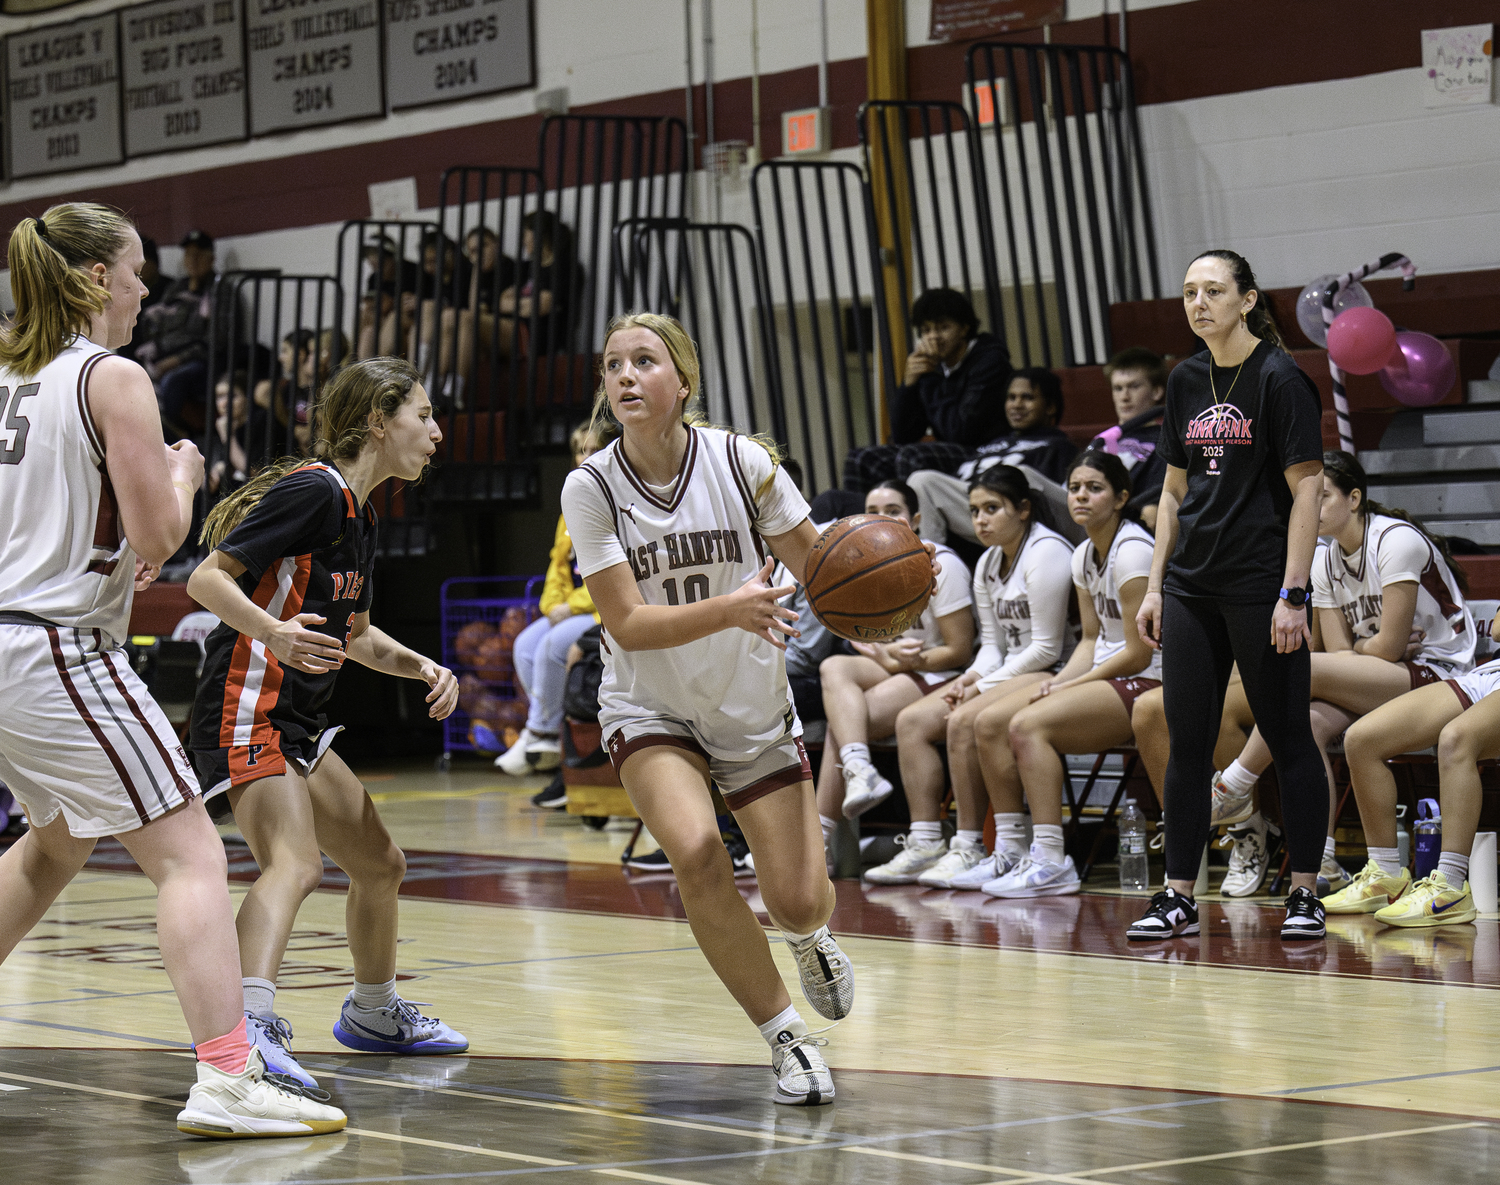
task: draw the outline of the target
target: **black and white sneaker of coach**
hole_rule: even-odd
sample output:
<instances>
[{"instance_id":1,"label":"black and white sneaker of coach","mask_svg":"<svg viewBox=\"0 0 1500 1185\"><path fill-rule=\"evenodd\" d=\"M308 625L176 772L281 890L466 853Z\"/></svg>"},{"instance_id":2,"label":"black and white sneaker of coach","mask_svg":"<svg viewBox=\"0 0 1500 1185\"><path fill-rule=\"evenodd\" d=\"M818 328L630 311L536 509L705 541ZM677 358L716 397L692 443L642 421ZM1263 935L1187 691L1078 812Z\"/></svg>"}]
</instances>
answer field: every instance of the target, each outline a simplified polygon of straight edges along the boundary
<instances>
[{"instance_id":1,"label":"black and white sneaker of coach","mask_svg":"<svg viewBox=\"0 0 1500 1185\"><path fill-rule=\"evenodd\" d=\"M1286 902L1286 914L1281 931L1281 937L1285 940L1318 940L1326 937L1325 909L1322 901L1310 890L1304 887L1294 888Z\"/></svg>"},{"instance_id":2,"label":"black and white sneaker of coach","mask_svg":"<svg viewBox=\"0 0 1500 1185\"><path fill-rule=\"evenodd\" d=\"M1153 896L1145 914L1127 929L1127 938L1134 941L1166 940L1175 937L1195 936L1199 934L1199 915L1196 903L1168 886Z\"/></svg>"}]
</instances>

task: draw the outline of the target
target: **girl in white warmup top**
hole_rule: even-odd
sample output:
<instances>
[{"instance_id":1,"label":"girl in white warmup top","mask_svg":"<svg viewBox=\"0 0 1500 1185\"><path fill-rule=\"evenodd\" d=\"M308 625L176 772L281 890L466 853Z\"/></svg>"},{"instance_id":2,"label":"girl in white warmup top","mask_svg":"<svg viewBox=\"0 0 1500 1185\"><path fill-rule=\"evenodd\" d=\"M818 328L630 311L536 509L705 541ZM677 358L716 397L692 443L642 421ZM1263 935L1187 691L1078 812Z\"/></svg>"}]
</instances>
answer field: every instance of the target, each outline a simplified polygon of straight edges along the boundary
<instances>
[{"instance_id":1,"label":"girl in white warmup top","mask_svg":"<svg viewBox=\"0 0 1500 1185\"><path fill-rule=\"evenodd\" d=\"M133 587L144 588L183 542L192 524L194 496L204 477L203 459L191 442L165 447L152 383L141 366L110 353L130 340L145 289L138 276L145 260L137 230L120 211L90 203L66 203L17 224L7 246L16 316L0 336L0 405L7 428L0 453L0 777L25 808L32 828L0 858L0 961L12 951L80 870L100 836L115 836L158 889L157 941L195 1046L198 1077L176 1122L181 1131L212 1137L304 1136L343 1129L346 1115L268 1077L262 1055L249 1044L241 999L239 958L223 846L196 792L195 777L171 727L120 649L127 634Z\"/></svg>"},{"instance_id":2,"label":"girl in white warmup top","mask_svg":"<svg viewBox=\"0 0 1500 1185\"><path fill-rule=\"evenodd\" d=\"M911 628L890 643L853 643L856 655L838 654L824 660L819 669L827 725L824 753L838 755L838 761L824 760L818 776L817 801L825 844L830 844L839 812L852 819L885 799L895 788L870 763L869 741L894 734L898 712L957 678L972 653L975 632L970 572L959 557L946 547L937 544L935 554L940 573L928 604ZM917 531L921 520L917 496L904 481L892 478L866 493L865 513L895 518Z\"/></svg>"},{"instance_id":3,"label":"girl in white warmup top","mask_svg":"<svg viewBox=\"0 0 1500 1185\"><path fill-rule=\"evenodd\" d=\"M762 899L796 959L804 993L817 1012L833 1021L849 1014L854 988L852 965L825 927L836 899L825 868L801 726L790 700L780 635L794 633L792 612L775 603L793 590L766 586L776 557L799 579L816 535L802 498L768 446L725 430L698 426L683 416L698 389L700 371L695 346L677 321L641 312L613 319L607 330L596 418L612 413L623 434L567 476L561 502L580 568L604 627L600 719L606 748L637 811L670 860L695 937L711 965L771 1047L778 1103L816 1105L833 1100L833 1082L812 1035L788 997L760 923L735 887L733 869L715 818L710 778L738 819L753 855Z\"/></svg>"},{"instance_id":4,"label":"girl in white warmup top","mask_svg":"<svg viewBox=\"0 0 1500 1185\"><path fill-rule=\"evenodd\" d=\"M1066 481L1071 516L1089 535L1074 551L1071 572L1078 596L1084 636L1061 672L999 702L976 717L975 730L984 777L997 818L996 878L981 885L983 891L996 897L1017 898L1076 893L1081 883L1071 858L1065 854L1061 822L1063 769L1058 754L1098 752L1132 740L1131 711L1136 697L1160 685L1160 656L1139 637L1134 619L1146 589L1155 544L1149 531L1121 515L1130 495L1129 473L1116 455L1088 450L1074 461ZM1023 791L1031 812L1034 838L1028 853L1021 852Z\"/></svg>"},{"instance_id":5,"label":"girl in white warmup top","mask_svg":"<svg viewBox=\"0 0 1500 1185\"><path fill-rule=\"evenodd\" d=\"M969 485L968 498L976 537L989 547L975 567L972 589L982 644L969 669L956 680L903 709L895 721L902 780L913 823L902 851L890 862L865 874L875 883L918 883L933 888L976 888L1000 875L982 843L982 826L988 803L974 737L974 722L979 713L1013 693L1047 679L1067 643L1073 545L1045 524L1046 501L1031 494L1025 475L1013 466L997 465L982 472ZM936 746L945 739L957 813L958 832L946 846L942 841L939 811L944 789L943 764Z\"/></svg>"},{"instance_id":6,"label":"girl in white warmup top","mask_svg":"<svg viewBox=\"0 0 1500 1185\"><path fill-rule=\"evenodd\" d=\"M1311 568L1314 640L1311 658L1311 726L1324 761L1330 802L1328 832L1318 882L1326 913L1364 912L1361 906L1378 897L1385 902L1385 881L1398 876L1395 846L1375 845L1357 886L1334 858L1335 784L1326 748L1357 719L1409 691L1459 675L1473 666L1478 631L1465 601L1466 582L1461 568L1449 561L1445 547L1416 524L1367 499L1368 478L1356 458L1343 451L1327 451L1323 457L1324 472L1317 548ZM1264 845L1266 824L1252 807L1251 790L1272 759L1258 731L1253 731L1240 757L1212 782L1214 824L1244 821L1230 831L1238 839L1252 830ZM1372 881L1371 865L1386 869Z\"/></svg>"}]
</instances>

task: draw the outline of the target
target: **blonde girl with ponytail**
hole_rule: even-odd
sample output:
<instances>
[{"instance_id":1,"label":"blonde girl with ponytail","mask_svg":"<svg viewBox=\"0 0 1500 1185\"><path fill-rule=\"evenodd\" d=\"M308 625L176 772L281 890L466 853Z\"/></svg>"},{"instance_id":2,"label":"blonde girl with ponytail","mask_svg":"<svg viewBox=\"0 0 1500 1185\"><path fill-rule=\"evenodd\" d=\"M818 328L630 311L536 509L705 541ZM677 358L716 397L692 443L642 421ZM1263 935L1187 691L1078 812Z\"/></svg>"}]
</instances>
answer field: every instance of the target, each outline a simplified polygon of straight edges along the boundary
<instances>
[{"instance_id":1,"label":"blonde girl with ponytail","mask_svg":"<svg viewBox=\"0 0 1500 1185\"><path fill-rule=\"evenodd\" d=\"M325 852L350 878L346 925L356 980L333 1031L339 1042L361 1051L406 1054L456 1053L468 1048L466 1038L438 1020L424 1016L395 993L398 892L406 865L360 782L330 746L338 730L323 713L344 660L428 684L429 717L443 720L457 704L454 674L369 624L377 526L369 495L387 479L419 480L442 437L416 371L403 360L381 357L351 364L328 382L315 413L314 460L284 457L214 508L204 526L203 541L213 550L189 580L188 593L223 622L209 637L189 737L203 794L214 803L228 803L262 871L240 908L238 926L245 1012L252 1041L272 1068L315 1090L317 1084L290 1053L291 1025L275 1012L276 977L302 900L321 882Z\"/></svg>"}]
</instances>

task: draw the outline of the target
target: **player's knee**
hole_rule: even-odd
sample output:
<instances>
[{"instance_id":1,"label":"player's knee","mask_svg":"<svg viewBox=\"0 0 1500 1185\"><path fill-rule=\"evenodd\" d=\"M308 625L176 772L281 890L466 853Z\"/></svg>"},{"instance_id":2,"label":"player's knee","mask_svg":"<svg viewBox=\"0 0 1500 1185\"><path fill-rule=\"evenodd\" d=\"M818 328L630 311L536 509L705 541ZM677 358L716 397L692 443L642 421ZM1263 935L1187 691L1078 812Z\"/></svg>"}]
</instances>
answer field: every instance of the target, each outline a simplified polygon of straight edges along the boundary
<instances>
[{"instance_id":1,"label":"player's knee","mask_svg":"<svg viewBox=\"0 0 1500 1185\"><path fill-rule=\"evenodd\" d=\"M1019 754L1045 742L1045 731L1039 722L1035 720L1026 712L1021 712L1011 719L1007 733L1009 743L1013 751Z\"/></svg>"},{"instance_id":2,"label":"player's knee","mask_svg":"<svg viewBox=\"0 0 1500 1185\"><path fill-rule=\"evenodd\" d=\"M998 714L981 713L974 721L973 738L976 745L987 748L998 746L1007 746L1009 742L1009 721Z\"/></svg>"},{"instance_id":3,"label":"player's knee","mask_svg":"<svg viewBox=\"0 0 1500 1185\"><path fill-rule=\"evenodd\" d=\"M1145 695L1137 698L1132 711L1132 728L1135 736L1155 737L1165 726L1164 700L1158 695Z\"/></svg>"},{"instance_id":4,"label":"player's knee","mask_svg":"<svg viewBox=\"0 0 1500 1185\"><path fill-rule=\"evenodd\" d=\"M726 878L732 883L733 870L722 839L716 830L685 841L674 842L668 850L672 868L680 886L701 889L715 888Z\"/></svg>"},{"instance_id":5,"label":"player's knee","mask_svg":"<svg viewBox=\"0 0 1500 1185\"><path fill-rule=\"evenodd\" d=\"M388 840L383 849L373 853L364 863L361 879L370 882L386 886L398 886L404 878L406 870L406 859L402 850L393 842Z\"/></svg>"},{"instance_id":6,"label":"player's knee","mask_svg":"<svg viewBox=\"0 0 1500 1185\"><path fill-rule=\"evenodd\" d=\"M1474 764L1479 758L1482 741L1481 730L1475 728L1461 715L1442 729L1437 742L1437 758L1440 770L1445 767L1458 767Z\"/></svg>"},{"instance_id":7,"label":"player's knee","mask_svg":"<svg viewBox=\"0 0 1500 1185\"><path fill-rule=\"evenodd\" d=\"M1388 733L1366 716L1354 722L1345 733L1345 758L1353 765L1369 762L1379 763L1387 758Z\"/></svg>"}]
</instances>

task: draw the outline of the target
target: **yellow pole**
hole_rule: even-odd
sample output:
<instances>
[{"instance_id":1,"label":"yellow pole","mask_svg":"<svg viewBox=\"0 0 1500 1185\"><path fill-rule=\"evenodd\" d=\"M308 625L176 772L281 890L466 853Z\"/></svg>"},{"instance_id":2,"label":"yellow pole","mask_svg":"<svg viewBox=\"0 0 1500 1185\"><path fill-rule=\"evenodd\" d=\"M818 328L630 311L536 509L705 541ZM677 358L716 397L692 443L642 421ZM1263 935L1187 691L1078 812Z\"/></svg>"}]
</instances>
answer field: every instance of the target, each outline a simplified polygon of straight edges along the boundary
<instances>
[{"instance_id":1,"label":"yellow pole","mask_svg":"<svg viewBox=\"0 0 1500 1185\"><path fill-rule=\"evenodd\" d=\"M903 380L906 355L905 343L898 333L906 318L897 265L898 257L910 277L911 243L911 214L907 176L906 126L900 113L892 111L885 114L884 138L877 127L870 130L870 179L881 251L883 294L892 334L893 369L898 383ZM904 0L867 0L867 90L869 100L904 100L908 97L906 60ZM895 392L882 391L882 436L889 437L889 403ZM890 162L885 161L883 140L894 148ZM895 194L888 193L888 174L894 184Z\"/></svg>"}]
</instances>

